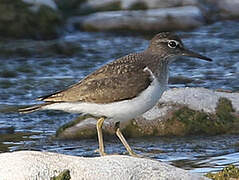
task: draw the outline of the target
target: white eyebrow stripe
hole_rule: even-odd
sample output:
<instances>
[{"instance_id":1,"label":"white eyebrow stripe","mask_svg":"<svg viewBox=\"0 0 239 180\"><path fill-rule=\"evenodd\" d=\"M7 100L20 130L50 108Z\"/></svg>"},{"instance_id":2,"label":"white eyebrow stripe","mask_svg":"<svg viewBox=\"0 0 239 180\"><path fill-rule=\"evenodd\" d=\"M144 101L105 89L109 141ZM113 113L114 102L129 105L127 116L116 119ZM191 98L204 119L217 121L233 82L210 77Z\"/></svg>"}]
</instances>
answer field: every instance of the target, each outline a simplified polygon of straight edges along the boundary
<instances>
[{"instance_id":1,"label":"white eyebrow stripe","mask_svg":"<svg viewBox=\"0 0 239 180\"><path fill-rule=\"evenodd\" d=\"M155 41L156 43L161 42L168 42L168 40L167 39L163 40L161 39L159 39Z\"/></svg>"},{"instance_id":2,"label":"white eyebrow stripe","mask_svg":"<svg viewBox=\"0 0 239 180\"><path fill-rule=\"evenodd\" d=\"M161 42L165 42L174 41L177 45L181 43L180 42L176 40L172 39L160 39L155 41L156 43Z\"/></svg>"}]
</instances>

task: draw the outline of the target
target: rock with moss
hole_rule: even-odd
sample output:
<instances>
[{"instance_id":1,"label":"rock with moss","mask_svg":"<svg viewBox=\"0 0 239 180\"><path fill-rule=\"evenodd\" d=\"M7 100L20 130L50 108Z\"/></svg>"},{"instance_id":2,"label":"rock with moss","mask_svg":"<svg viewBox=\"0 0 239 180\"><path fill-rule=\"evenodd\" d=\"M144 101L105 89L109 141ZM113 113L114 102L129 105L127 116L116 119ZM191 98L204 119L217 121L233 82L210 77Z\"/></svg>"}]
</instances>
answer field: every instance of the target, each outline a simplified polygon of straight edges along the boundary
<instances>
[{"instance_id":1,"label":"rock with moss","mask_svg":"<svg viewBox=\"0 0 239 180\"><path fill-rule=\"evenodd\" d=\"M2 37L21 38L47 39L57 38L58 34L59 28L62 22L60 14L54 1L52 0L17 0L13 1L5 0L0 0L0 34Z\"/></svg>"},{"instance_id":2,"label":"rock with moss","mask_svg":"<svg viewBox=\"0 0 239 180\"><path fill-rule=\"evenodd\" d=\"M69 122L70 123L65 124L58 129L56 133L56 137L58 138L65 139L81 139L92 138L96 136L96 117L90 116L91 115L87 115L85 116L81 116L73 121Z\"/></svg>"},{"instance_id":3,"label":"rock with moss","mask_svg":"<svg viewBox=\"0 0 239 180\"><path fill-rule=\"evenodd\" d=\"M93 14L76 19L74 23L75 27L79 27L81 29L88 31L116 31L114 30L123 31L128 30L132 31L143 32L151 32L179 30L185 30L195 28L200 26L204 24L205 20L203 15L200 9L194 6L183 6L185 7L180 7L160 9L141 10L123 11L114 11L93 13Z\"/></svg>"},{"instance_id":4,"label":"rock with moss","mask_svg":"<svg viewBox=\"0 0 239 180\"><path fill-rule=\"evenodd\" d=\"M229 165L225 167L220 171L216 173L207 173L205 176L213 180L235 180L239 179L239 168L233 165Z\"/></svg>"},{"instance_id":5,"label":"rock with moss","mask_svg":"<svg viewBox=\"0 0 239 180\"><path fill-rule=\"evenodd\" d=\"M1 179L7 180L26 179L42 179L46 180L61 175L65 178L65 180L69 179L69 173L72 180L76 180L83 179L88 180L92 179L97 180L112 180L144 179L149 179L166 180L164 179L176 180L180 179L185 180L206 180L207 178L195 173L192 173L186 170L181 169L168 164L147 158L141 158L119 155L115 155L99 157L89 158L66 155L55 153L31 151L17 151L19 152L5 153L0 153L0 162L5 162L0 164L0 169Z\"/></svg>"},{"instance_id":6,"label":"rock with moss","mask_svg":"<svg viewBox=\"0 0 239 180\"><path fill-rule=\"evenodd\" d=\"M171 89L165 92L159 101L157 105L143 115L131 120L124 124L121 124L121 128L124 134L128 137L159 136L183 136L191 134L203 134L212 135L228 133L239 134L239 93L218 92L202 88L179 88L177 89ZM97 118L92 116L82 116L62 127L57 132L56 137L63 139L82 139L96 137L96 124ZM104 134L108 134L110 135L114 134L114 123L106 120L103 127Z\"/></svg>"}]
</instances>

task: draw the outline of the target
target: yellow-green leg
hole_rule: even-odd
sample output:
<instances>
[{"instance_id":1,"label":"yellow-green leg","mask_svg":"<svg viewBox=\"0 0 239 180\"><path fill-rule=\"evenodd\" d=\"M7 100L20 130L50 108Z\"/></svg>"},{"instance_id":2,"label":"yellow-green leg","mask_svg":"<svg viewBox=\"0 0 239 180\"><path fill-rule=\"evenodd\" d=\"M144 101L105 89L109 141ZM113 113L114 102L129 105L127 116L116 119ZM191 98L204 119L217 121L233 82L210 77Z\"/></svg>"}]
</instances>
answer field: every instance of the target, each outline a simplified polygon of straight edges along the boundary
<instances>
[{"instance_id":1,"label":"yellow-green leg","mask_svg":"<svg viewBox=\"0 0 239 180\"><path fill-rule=\"evenodd\" d=\"M124 137L120 130L119 125L121 123L117 122L115 126L116 134L120 140L127 150L131 156L138 157L137 155L131 148Z\"/></svg>"},{"instance_id":2,"label":"yellow-green leg","mask_svg":"<svg viewBox=\"0 0 239 180\"><path fill-rule=\"evenodd\" d=\"M103 123L105 119L106 118L102 117L99 119L98 118L97 125L98 140L99 144L99 152L101 156L105 156L106 154L104 151L103 137L102 133L102 129Z\"/></svg>"}]
</instances>

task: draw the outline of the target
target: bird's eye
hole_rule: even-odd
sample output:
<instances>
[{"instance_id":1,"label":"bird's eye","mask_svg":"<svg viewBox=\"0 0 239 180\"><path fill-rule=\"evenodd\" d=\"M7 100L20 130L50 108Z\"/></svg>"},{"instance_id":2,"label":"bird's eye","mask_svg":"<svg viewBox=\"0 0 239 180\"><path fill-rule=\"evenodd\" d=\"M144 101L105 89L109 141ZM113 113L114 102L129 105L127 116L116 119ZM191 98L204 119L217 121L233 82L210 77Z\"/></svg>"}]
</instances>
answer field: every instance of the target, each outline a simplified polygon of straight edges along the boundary
<instances>
[{"instance_id":1,"label":"bird's eye","mask_svg":"<svg viewBox=\"0 0 239 180\"><path fill-rule=\"evenodd\" d=\"M178 42L173 40L169 40L171 41L168 41L168 47L172 48L176 48L178 46Z\"/></svg>"}]
</instances>

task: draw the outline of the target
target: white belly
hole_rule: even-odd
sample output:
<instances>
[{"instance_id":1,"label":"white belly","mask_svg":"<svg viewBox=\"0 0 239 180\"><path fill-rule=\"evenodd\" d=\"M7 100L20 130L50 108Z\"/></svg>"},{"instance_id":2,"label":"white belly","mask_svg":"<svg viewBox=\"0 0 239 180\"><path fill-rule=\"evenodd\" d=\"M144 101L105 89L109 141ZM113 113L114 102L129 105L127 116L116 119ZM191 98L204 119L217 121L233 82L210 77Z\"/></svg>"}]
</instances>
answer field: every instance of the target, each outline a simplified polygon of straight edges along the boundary
<instances>
[{"instance_id":1,"label":"white belly","mask_svg":"<svg viewBox=\"0 0 239 180\"><path fill-rule=\"evenodd\" d=\"M158 101L162 94L166 88L166 84L160 85L157 79L155 78L154 78L149 87L146 89L138 96L130 100L119 101L117 102L105 104L101 104L80 102L70 103L72 102L56 103L44 107L44 109L59 110L60 110L73 113L86 113L91 114L97 116L105 116L115 121L123 121L131 119L136 117L137 116L142 114L152 108Z\"/></svg>"}]
</instances>

